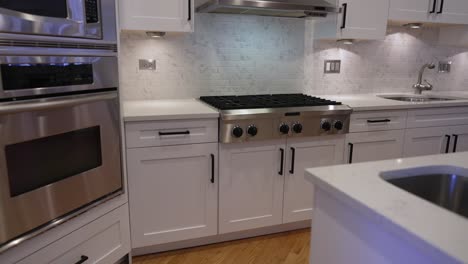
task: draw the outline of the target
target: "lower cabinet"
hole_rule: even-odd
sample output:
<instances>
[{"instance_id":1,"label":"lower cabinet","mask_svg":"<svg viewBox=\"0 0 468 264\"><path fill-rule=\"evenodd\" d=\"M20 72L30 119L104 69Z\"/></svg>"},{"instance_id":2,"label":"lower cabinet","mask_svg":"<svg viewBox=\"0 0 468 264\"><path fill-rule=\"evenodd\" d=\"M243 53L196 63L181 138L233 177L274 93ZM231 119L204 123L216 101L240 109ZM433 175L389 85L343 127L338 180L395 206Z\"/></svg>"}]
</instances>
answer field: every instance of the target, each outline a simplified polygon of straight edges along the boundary
<instances>
[{"instance_id":1,"label":"lower cabinet","mask_svg":"<svg viewBox=\"0 0 468 264\"><path fill-rule=\"evenodd\" d=\"M218 143L207 143L205 144L197 144L127 149L127 161L132 241L133 248L149 246L213 235L217 235L218 197L218 180L217 171Z\"/></svg>"},{"instance_id":2,"label":"lower cabinet","mask_svg":"<svg viewBox=\"0 0 468 264\"><path fill-rule=\"evenodd\" d=\"M286 151L284 141L277 141L273 142L268 142L241 144L220 144L220 157L219 164L220 168L219 197L219 233L226 233L281 224L282 220L283 188L284 175L286 174L286 170L284 162Z\"/></svg>"},{"instance_id":3,"label":"lower cabinet","mask_svg":"<svg viewBox=\"0 0 468 264\"><path fill-rule=\"evenodd\" d=\"M345 162L349 163L353 163L373 161L390 159L401 158L403 155L403 145L405 133L405 130L391 130L387 131L366 132L358 133L353 133L347 134L346 139Z\"/></svg>"},{"instance_id":4,"label":"lower cabinet","mask_svg":"<svg viewBox=\"0 0 468 264\"><path fill-rule=\"evenodd\" d=\"M404 152L404 157L411 157L436 154L468 151L468 126L464 125L465 126L455 126L437 127L421 128L409 129L406 131Z\"/></svg>"},{"instance_id":5,"label":"lower cabinet","mask_svg":"<svg viewBox=\"0 0 468 264\"><path fill-rule=\"evenodd\" d=\"M52 264L75 263L91 263L106 264L116 263L127 254L130 252L130 238L128 212L128 206L125 204L79 229L60 239L37 252L16 263L21 264L40 264L44 263Z\"/></svg>"},{"instance_id":6,"label":"lower cabinet","mask_svg":"<svg viewBox=\"0 0 468 264\"><path fill-rule=\"evenodd\" d=\"M287 147L288 154L286 172L284 183L283 218L283 223L293 222L298 221L311 219L312 216L314 191L313 185L309 181L305 180L304 171L308 168L323 166L328 166L343 163L344 141L344 136L313 139L288 140Z\"/></svg>"},{"instance_id":7,"label":"lower cabinet","mask_svg":"<svg viewBox=\"0 0 468 264\"><path fill-rule=\"evenodd\" d=\"M325 137L283 141L242 144L220 144L220 153L219 232L226 233L263 227L274 225L311 219L313 200L313 185L305 180L304 173L306 168L331 165L342 163L344 147L344 136L331 137Z\"/></svg>"}]
</instances>

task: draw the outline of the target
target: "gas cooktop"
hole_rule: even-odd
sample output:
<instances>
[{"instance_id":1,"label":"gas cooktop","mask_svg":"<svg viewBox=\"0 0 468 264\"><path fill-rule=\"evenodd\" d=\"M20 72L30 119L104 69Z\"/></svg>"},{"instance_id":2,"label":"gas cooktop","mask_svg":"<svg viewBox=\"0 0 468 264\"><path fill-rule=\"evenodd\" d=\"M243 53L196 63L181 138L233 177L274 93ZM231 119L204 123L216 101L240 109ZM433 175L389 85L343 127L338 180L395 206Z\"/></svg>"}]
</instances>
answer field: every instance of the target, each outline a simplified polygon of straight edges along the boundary
<instances>
[{"instance_id":1,"label":"gas cooktop","mask_svg":"<svg viewBox=\"0 0 468 264\"><path fill-rule=\"evenodd\" d=\"M220 110L231 110L248 109L271 108L300 107L311 106L318 106L341 105L340 102L333 101L311 96L302 94L272 94L274 95L265 94L263 95L253 95L231 96L206 96L200 97L200 100Z\"/></svg>"},{"instance_id":2,"label":"gas cooktop","mask_svg":"<svg viewBox=\"0 0 468 264\"><path fill-rule=\"evenodd\" d=\"M338 102L302 94L276 94L274 95L253 95L231 96L210 96L200 97L200 100L220 110L219 131L219 139L221 143L236 143L265 140L280 139L290 137L304 137L334 135L344 134L349 131L349 122L352 109L349 107Z\"/></svg>"}]
</instances>

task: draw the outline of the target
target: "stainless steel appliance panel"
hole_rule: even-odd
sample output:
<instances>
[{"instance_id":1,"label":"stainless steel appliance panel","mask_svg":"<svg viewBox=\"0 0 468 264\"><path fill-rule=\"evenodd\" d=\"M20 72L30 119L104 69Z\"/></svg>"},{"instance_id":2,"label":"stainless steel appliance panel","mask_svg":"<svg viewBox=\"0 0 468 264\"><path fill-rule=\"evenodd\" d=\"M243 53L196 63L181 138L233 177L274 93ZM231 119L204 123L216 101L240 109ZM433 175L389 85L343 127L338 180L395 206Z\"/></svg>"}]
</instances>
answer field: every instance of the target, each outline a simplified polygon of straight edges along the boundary
<instances>
[{"instance_id":1,"label":"stainless steel appliance panel","mask_svg":"<svg viewBox=\"0 0 468 264\"><path fill-rule=\"evenodd\" d=\"M119 116L119 105L117 92L110 92L13 102L0 104L0 223L0 250L10 241L59 220L64 216L97 200L122 189L121 158ZM80 172L75 174L63 175L48 182L38 178L42 176L49 177L47 170L63 167L70 162L70 157L80 157L72 146L66 155L52 159L47 159L49 153L61 153L53 150L64 147L48 140L77 131L92 131L95 137L91 146L83 146L85 155L75 163L81 165L71 168L66 167L63 173ZM23 151L24 155L20 155L24 144L29 142L41 145L44 152L37 153ZM95 164L83 164L81 160L89 160L89 148L96 148ZM20 181L16 176L25 171L32 171L32 174L23 174L31 183ZM54 170L50 175L58 173Z\"/></svg>"}]
</instances>

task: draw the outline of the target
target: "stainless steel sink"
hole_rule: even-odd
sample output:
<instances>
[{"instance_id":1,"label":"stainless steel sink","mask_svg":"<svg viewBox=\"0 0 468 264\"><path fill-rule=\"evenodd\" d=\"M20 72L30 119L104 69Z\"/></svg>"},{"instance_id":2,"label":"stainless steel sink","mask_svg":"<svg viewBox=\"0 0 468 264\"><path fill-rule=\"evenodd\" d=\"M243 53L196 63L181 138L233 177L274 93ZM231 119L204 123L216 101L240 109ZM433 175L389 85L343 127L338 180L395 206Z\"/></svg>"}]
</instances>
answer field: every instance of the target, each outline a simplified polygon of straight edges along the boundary
<instances>
[{"instance_id":1,"label":"stainless steel sink","mask_svg":"<svg viewBox=\"0 0 468 264\"><path fill-rule=\"evenodd\" d=\"M408 177L400 178L386 179L386 181L404 190L430 202L453 212L464 217L468 218L468 177L452 174L426 174L424 175L417 175Z\"/></svg>"},{"instance_id":2,"label":"stainless steel sink","mask_svg":"<svg viewBox=\"0 0 468 264\"><path fill-rule=\"evenodd\" d=\"M427 102L446 101L457 100L461 98L447 97L427 96L420 96L414 95L416 96L406 95L382 95L378 97L380 97L386 99L401 101L408 102Z\"/></svg>"}]
</instances>

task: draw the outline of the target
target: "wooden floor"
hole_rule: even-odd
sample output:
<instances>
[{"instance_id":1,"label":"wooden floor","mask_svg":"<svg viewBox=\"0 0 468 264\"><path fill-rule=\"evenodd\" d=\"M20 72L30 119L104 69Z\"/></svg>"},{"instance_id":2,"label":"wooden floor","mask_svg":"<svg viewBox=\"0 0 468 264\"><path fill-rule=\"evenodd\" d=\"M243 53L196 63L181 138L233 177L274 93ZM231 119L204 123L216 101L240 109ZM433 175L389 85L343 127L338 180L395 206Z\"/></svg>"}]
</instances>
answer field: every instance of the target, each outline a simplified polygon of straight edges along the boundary
<instances>
[{"instance_id":1,"label":"wooden floor","mask_svg":"<svg viewBox=\"0 0 468 264\"><path fill-rule=\"evenodd\" d=\"M305 229L294 231L247 239L228 242L200 247L137 257L133 259L133 264L247 264L251 263L260 264L304 264L309 263L310 237L310 229Z\"/></svg>"}]
</instances>

